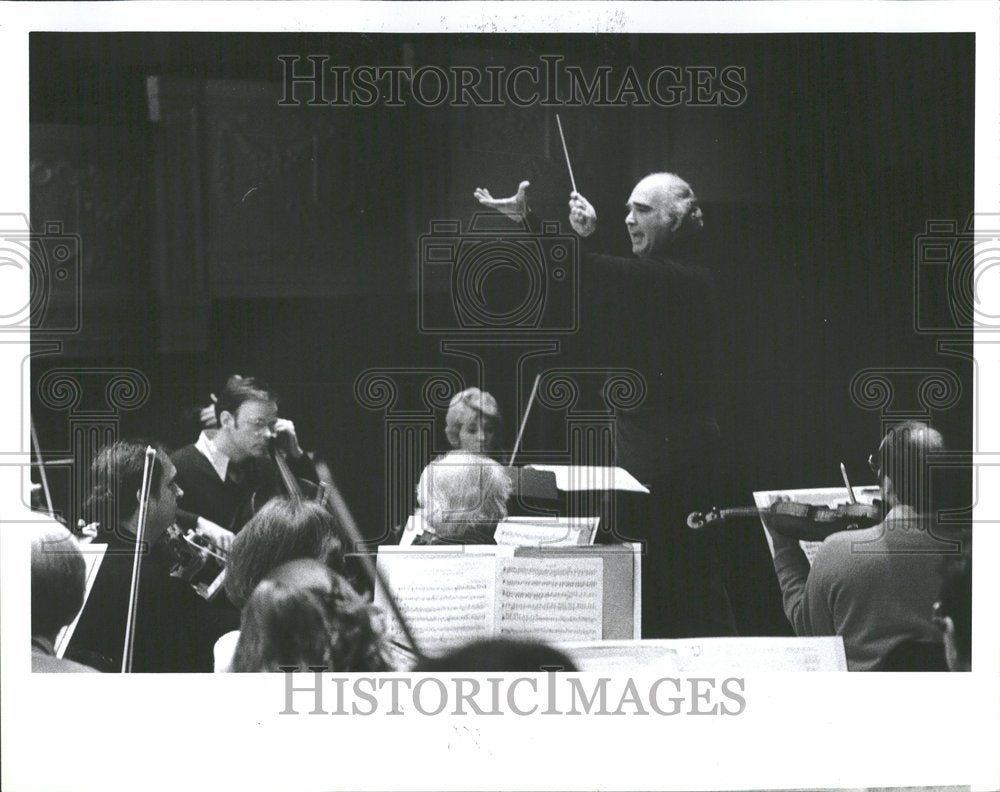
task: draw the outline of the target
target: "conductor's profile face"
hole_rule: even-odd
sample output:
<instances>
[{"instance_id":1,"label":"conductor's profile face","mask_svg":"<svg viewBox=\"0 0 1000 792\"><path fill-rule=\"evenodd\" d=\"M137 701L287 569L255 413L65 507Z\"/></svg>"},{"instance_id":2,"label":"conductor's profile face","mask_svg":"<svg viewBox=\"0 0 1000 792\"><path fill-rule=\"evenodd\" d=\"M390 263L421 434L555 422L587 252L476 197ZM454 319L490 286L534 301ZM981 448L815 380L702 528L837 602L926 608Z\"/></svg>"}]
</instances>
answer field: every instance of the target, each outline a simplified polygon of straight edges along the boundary
<instances>
[{"instance_id":1,"label":"conductor's profile face","mask_svg":"<svg viewBox=\"0 0 1000 792\"><path fill-rule=\"evenodd\" d=\"M267 454L270 441L276 436L275 429L278 418L278 408L275 402L251 399L241 404L234 415L227 412L222 413L222 429L228 432L234 447L239 453L241 458L263 456Z\"/></svg>"},{"instance_id":2,"label":"conductor's profile face","mask_svg":"<svg viewBox=\"0 0 1000 792\"><path fill-rule=\"evenodd\" d=\"M638 256L650 256L662 250L673 234L675 222L670 210L669 194L666 186L653 177L648 177L638 183L630 195L627 205L628 212L625 219L628 232L631 240L633 253Z\"/></svg>"}]
</instances>

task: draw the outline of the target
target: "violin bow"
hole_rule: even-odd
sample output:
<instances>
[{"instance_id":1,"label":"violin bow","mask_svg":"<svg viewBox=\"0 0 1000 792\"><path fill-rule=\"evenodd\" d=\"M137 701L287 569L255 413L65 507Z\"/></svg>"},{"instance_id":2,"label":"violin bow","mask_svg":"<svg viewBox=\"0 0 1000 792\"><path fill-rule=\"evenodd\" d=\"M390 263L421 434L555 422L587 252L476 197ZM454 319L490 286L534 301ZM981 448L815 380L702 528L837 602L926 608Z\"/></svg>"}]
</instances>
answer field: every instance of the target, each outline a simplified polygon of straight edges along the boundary
<instances>
[{"instance_id":1,"label":"violin bow","mask_svg":"<svg viewBox=\"0 0 1000 792\"><path fill-rule=\"evenodd\" d=\"M42 458L40 447L33 419L30 422L30 431L32 444L35 455L48 513L51 518L56 519L53 503L44 462Z\"/></svg>"},{"instance_id":2,"label":"violin bow","mask_svg":"<svg viewBox=\"0 0 1000 792\"><path fill-rule=\"evenodd\" d=\"M128 607L122 667L122 673L131 673L132 667L138 594L140 579L140 558L145 531L152 480L152 469L156 456L156 450L151 446L147 446L145 456L139 502L139 509L137 521L136 544L133 559L133 565Z\"/></svg>"},{"instance_id":3,"label":"violin bow","mask_svg":"<svg viewBox=\"0 0 1000 792\"><path fill-rule=\"evenodd\" d=\"M508 466L509 468L513 467L516 456L518 452L528 418L537 393L540 379L540 374L536 374L527 406L521 421L515 444Z\"/></svg>"}]
</instances>

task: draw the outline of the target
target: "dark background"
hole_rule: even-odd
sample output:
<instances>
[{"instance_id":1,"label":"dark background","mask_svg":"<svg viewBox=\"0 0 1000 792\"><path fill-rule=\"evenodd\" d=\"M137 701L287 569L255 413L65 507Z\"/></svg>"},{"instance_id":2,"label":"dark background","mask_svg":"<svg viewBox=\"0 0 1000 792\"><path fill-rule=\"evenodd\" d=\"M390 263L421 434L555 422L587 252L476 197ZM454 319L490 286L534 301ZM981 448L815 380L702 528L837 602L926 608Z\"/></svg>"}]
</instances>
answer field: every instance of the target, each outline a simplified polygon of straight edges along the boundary
<instances>
[{"instance_id":1,"label":"dark background","mask_svg":"<svg viewBox=\"0 0 1000 792\"><path fill-rule=\"evenodd\" d=\"M100 368L132 367L149 378L148 400L115 418L119 434L154 436L175 447L195 440L197 429L186 415L232 372L259 374L275 384L304 444L326 458L367 535L380 536L387 519L386 413L359 406L353 383L366 368L454 368L469 385L479 379L501 402L508 448L531 382L516 379L518 350L497 342L479 348L483 365L441 350L441 336L418 331L418 240L436 219L471 220L477 185L507 195L528 177L537 213L563 221L569 186L551 107L278 107L283 88L279 55L328 54L331 64L538 65L541 54L559 54L588 71L602 63L646 75L659 65L745 66L747 99L740 107L559 108L578 187L596 207L611 252L628 253L623 208L634 182L651 170L673 170L693 184L706 218L706 258L719 283L725 348L717 379L724 450L717 506L749 504L752 490L839 485L838 462L845 461L856 484L873 483L864 463L887 421L909 416L932 419L956 449L971 448L972 364L969 357L937 349L943 339L971 353L971 332L948 314L950 266L926 267L915 259L914 240L932 219L965 222L973 205L974 37L970 34L929 35L449 36L38 33L31 36L32 225L54 220L81 237L82 327L77 334L51 336L63 344L58 354L42 354L43 333L31 368L34 385L51 368L87 369L81 400L71 412L34 398L33 417L48 455L72 454L74 422L109 415ZM786 632L759 524L732 530L722 557L743 633ZM529 451L560 447L565 417L540 409L525 439ZM851 395L851 379L866 369L883 369L893 394L863 406ZM952 372L961 388L943 396L920 386L939 369ZM425 456L444 448L443 409L431 409L434 445ZM57 469L52 482L65 504L73 475ZM554 356L551 366L584 362L572 356Z\"/></svg>"}]
</instances>

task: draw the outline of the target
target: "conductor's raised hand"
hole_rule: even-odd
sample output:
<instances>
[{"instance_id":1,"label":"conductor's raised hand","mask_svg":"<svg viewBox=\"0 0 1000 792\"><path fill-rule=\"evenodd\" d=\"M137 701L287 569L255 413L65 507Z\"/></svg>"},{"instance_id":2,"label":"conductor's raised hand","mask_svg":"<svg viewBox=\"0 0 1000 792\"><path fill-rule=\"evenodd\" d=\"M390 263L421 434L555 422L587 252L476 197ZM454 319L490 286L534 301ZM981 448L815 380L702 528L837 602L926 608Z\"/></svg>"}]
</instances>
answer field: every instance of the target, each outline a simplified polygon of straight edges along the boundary
<instances>
[{"instance_id":1,"label":"conductor's raised hand","mask_svg":"<svg viewBox=\"0 0 1000 792\"><path fill-rule=\"evenodd\" d=\"M574 190L570 195L569 208L569 220L572 227L577 234L582 237L588 237L597 230L597 216L596 211L586 198Z\"/></svg>"},{"instance_id":2,"label":"conductor's raised hand","mask_svg":"<svg viewBox=\"0 0 1000 792\"><path fill-rule=\"evenodd\" d=\"M507 198L493 198L490 192L485 188L477 187L474 192L475 199L482 205L490 209L501 212L516 222L521 222L528 214L527 189L531 183L527 181L521 181L515 195Z\"/></svg>"}]
</instances>

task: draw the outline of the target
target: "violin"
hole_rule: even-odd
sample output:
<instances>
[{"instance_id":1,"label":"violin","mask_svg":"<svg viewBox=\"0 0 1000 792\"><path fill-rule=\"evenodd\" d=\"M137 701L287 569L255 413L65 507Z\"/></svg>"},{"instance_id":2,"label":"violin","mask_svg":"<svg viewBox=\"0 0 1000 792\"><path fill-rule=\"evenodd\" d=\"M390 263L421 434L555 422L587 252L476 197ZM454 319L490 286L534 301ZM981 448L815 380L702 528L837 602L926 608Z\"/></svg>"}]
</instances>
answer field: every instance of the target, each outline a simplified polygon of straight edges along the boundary
<instances>
[{"instance_id":1,"label":"violin","mask_svg":"<svg viewBox=\"0 0 1000 792\"><path fill-rule=\"evenodd\" d=\"M164 536L171 553L170 576L188 583L199 596L208 601L213 600L222 587L225 566L228 560L227 554L214 546L205 538L193 532L186 533L176 525L168 527Z\"/></svg>"},{"instance_id":2,"label":"violin","mask_svg":"<svg viewBox=\"0 0 1000 792\"><path fill-rule=\"evenodd\" d=\"M853 503L841 504L834 507L787 501L779 501L766 508L744 507L721 509L714 507L706 513L692 512L687 519L687 526L693 530L700 530L709 526L729 520L750 517L760 517L768 528L791 538L808 541L821 541L831 534L846 530L855 530L879 524L884 518L882 501L877 500L871 504Z\"/></svg>"}]
</instances>

